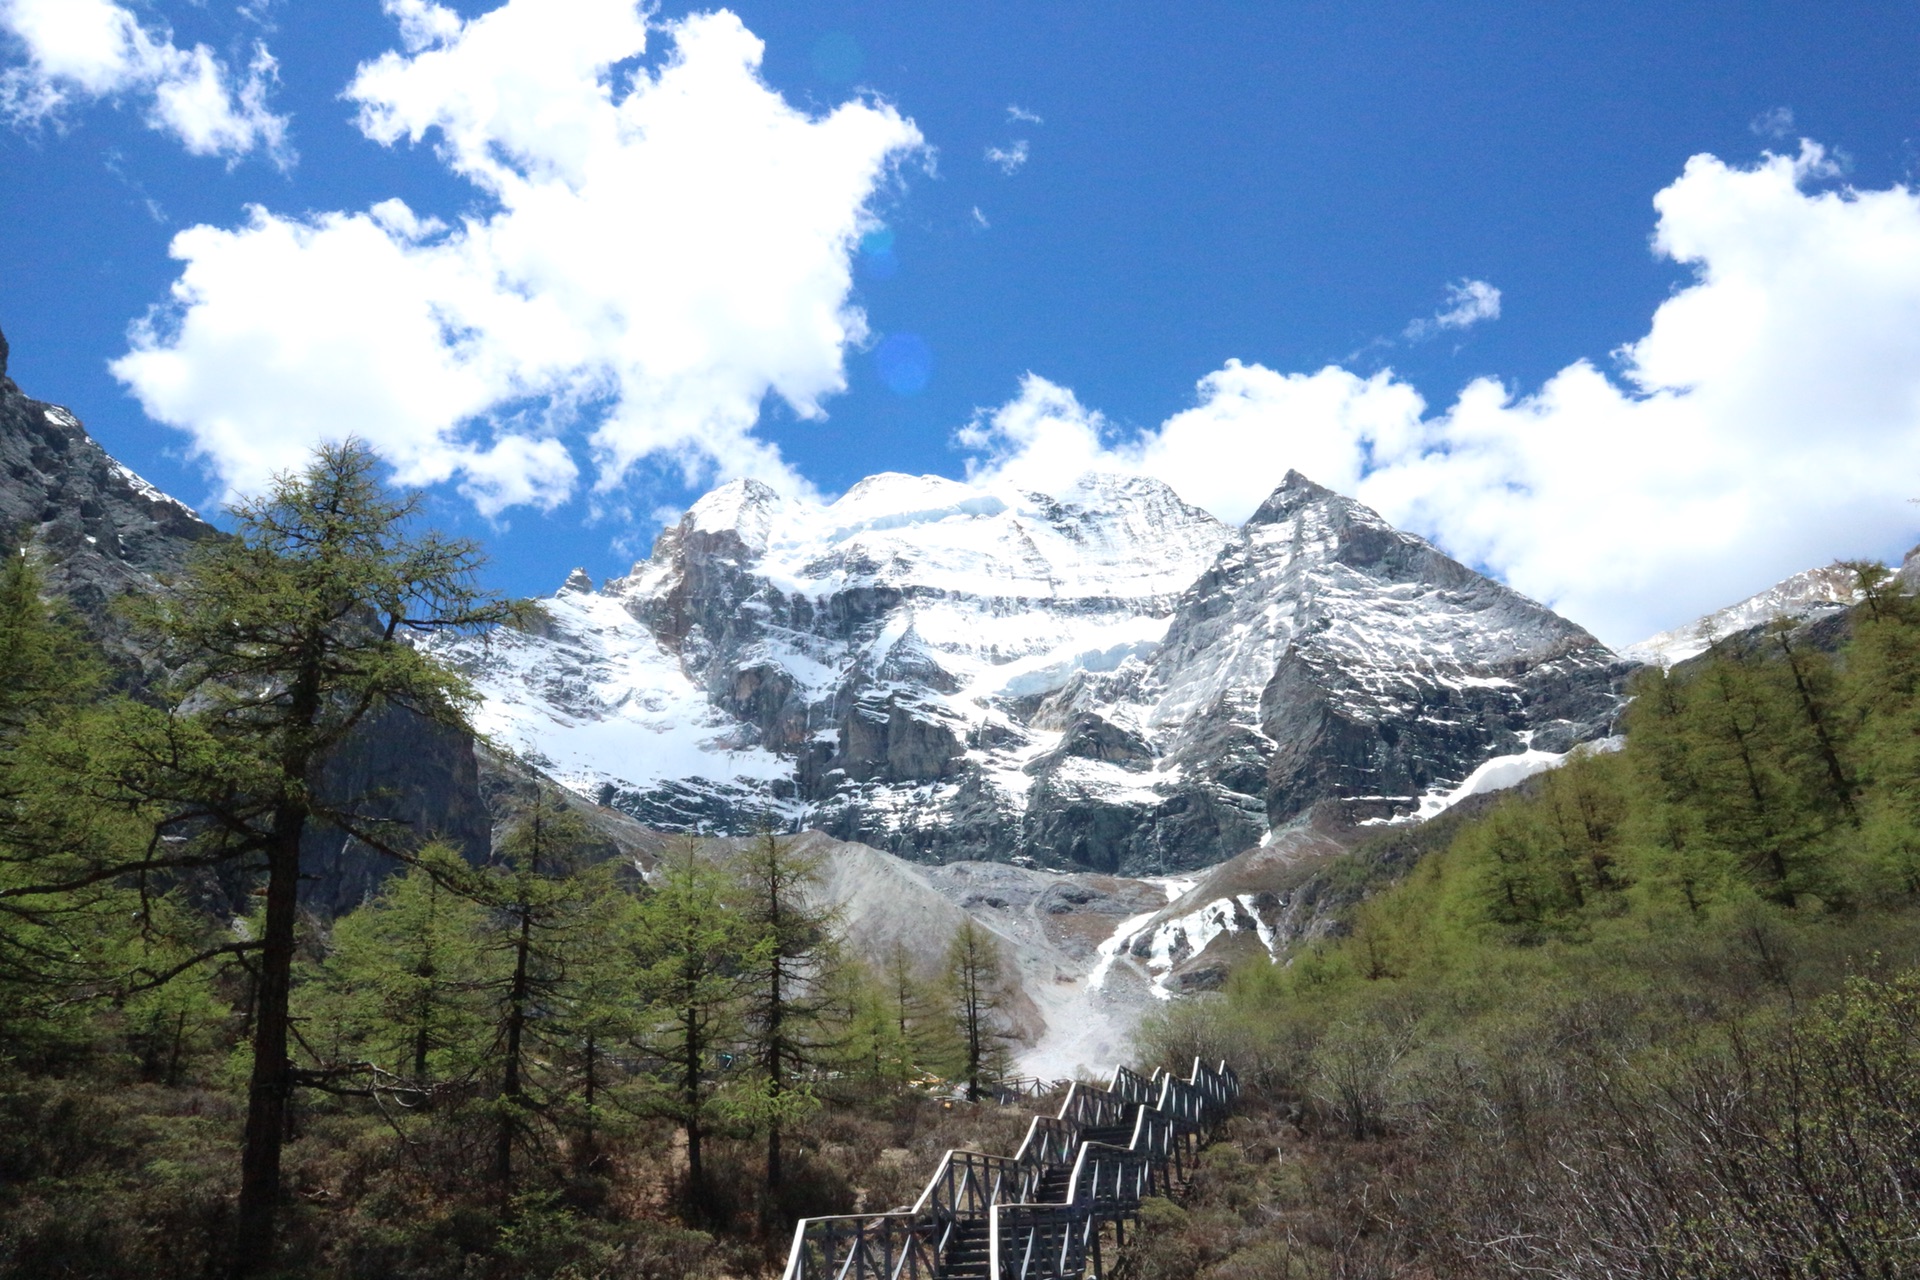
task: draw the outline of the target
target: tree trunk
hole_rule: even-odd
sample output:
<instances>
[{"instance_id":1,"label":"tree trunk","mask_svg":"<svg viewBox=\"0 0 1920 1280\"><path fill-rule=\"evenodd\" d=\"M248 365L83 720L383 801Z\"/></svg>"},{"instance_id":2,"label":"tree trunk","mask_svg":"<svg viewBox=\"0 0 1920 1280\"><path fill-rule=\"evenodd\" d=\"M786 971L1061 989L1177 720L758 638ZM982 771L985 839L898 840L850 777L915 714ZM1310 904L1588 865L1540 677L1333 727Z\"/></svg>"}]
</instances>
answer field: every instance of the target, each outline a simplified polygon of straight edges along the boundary
<instances>
[{"instance_id":1,"label":"tree trunk","mask_svg":"<svg viewBox=\"0 0 1920 1280\"><path fill-rule=\"evenodd\" d=\"M1801 654L1793 649L1786 633L1777 633L1778 643L1791 673L1802 710L1815 737L1825 768L1832 793L1844 811L1851 826L1859 829L1861 821L1853 799L1853 785L1847 776L1827 727L1826 720L1804 674Z\"/></svg>"},{"instance_id":2,"label":"tree trunk","mask_svg":"<svg viewBox=\"0 0 1920 1280\"><path fill-rule=\"evenodd\" d=\"M687 1142L689 1188L697 1203L704 1187L701 1153L702 1128L700 1118L700 1069L703 1047L698 1030L699 1009L690 1006L685 1010L686 1032L683 1086L684 1126Z\"/></svg>"},{"instance_id":3,"label":"tree trunk","mask_svg":"<svg viewBox=\"0 0 1920 1280\"><path fill-rule=\"evenodd\" d=\"M504 1203L511 1197L513 1147L523 1095L520 1067L528 988L528 968L531 933L531 912L523 908L520 913L520 926L516 949L515 972L509 993L506 1038L494 1172Z\"/></svg>"},{"instance_id":4,"label":"tree trunk","mask_svg":"<svg viewBox=\"0 0 1920 1280\"><path fill-rule=\"evenodd\" d=\"M237 1279L261 1274L272 1262L276 1212L280 1191L281 1150L287 1122L292 1076L288 1053L289 1001L295 937L300 840L305 826L305 813L289 807L276 816L268 861L265 925L260 957L247 1118L244 1132L241 1183L237 1206L234 1256L231 1274Z\"/></svg>"},{"instance_id":5,"label":"tree trunk","mask_svg":"<svg viewBox=\"0 0 1920 1280\"><path fill-rule=\"evenodd\" d=\"M595 1119L597 1043L595 1035L589 1034L585 1046L584 1121L578 1164L584 1170L590 1170L598 1163L597 1140L597 1131Z\"/></svg>"},{"instance_id":6,"label":"tree trunk","mask_svg":"<svg viewBox=\"0 0 1920 1280\"><path fill-rule=\"evenodd\" d=\"M769 1113L765 1184L770 1189L778 1188L783 1177L779 1107L784 1087L783 1073L785 1055L783 1042L785 1013L782 965L777 955L771 964L767 1026L767 1057ZM778 931L779 923L776 896L775 903L774 928Z\"/></svg>"}]
</instances>

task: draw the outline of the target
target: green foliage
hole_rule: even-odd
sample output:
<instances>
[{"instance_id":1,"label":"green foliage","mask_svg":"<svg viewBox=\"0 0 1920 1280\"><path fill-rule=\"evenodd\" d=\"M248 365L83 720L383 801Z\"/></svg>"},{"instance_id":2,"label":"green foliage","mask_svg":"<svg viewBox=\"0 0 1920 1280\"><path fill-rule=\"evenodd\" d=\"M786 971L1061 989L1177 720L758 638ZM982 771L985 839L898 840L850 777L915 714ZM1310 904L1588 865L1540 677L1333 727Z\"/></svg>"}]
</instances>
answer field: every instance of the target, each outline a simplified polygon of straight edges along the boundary
<instances>
[{"instance_id":1,"label":"green foliage","mask_svg":"<svg viewBox=\"0 0 1920 1280\"><path fill-rule=\"evenodd\" d=\"M1275 1273L1683 1277L1889 1275L1913 1272L1916 1045L1920 1042L1920 610L1920 606L1875 578L1839 653L1820 652L1789 627L1720 641L1694 664L1636 675L1623 751L1587 754L1487 804L1396 879L1382 880L1366 849L1326 878L1383 887L1346 913L1346 929L1277 965L1237 970L1223 996L1162 1010L1148 1030L1163 1062L1224 1055L1306 1135L1299 1185L1281 1194L1269 1216L1310 1228L1210 1234L1198 1211L1176 1241L1146 1246L1140 1261L1234 1276L1258 1258Z\"/></svg>"},{"instance_id":2,"label":"green foliage","mask_svg":"<svg viewBox=\"0 0 1920 1280\"><path fill-rule=\"evenodd\" d=\"M483 907L450 886L462 883L468 873L452 849L436 844L422 851L405 873L391 877L376 896L334 924L329 951L313 982L300 990L310 1044L329 1061L364 1061L422 1091L470 1078L477 1071L489 1013L484 1003Z\"/></svg>"},{"instance_id":3,"label":"green foliage","mask_svg":"<svg viewBox=\"0 0 1920 1280\"><path fill-rule=\"evenodd\" d=\"M844 1015L835 1058L844 1073L863 1082L870 1094L899 1088L953 1056L935 985L922 975L918 961L903 943L896 942L875 966L855 961L842 966L835 1002Z\"/></svg>"},{"instance_id":4,"label":"green foliage","mask_svg":"<svg viewBox=\"0 0 1920 1280\"><path fill-rule=\"evenodd\" d=\"M730 1100L733 1112L767 1133L766 1177L770 1188L782 1180L782 1132L817 1108L818 1100L804 1079L832 1060L834 1024L841 1013L834 999L841 964L838 914L818 903L822 869L820 856L768 829L749 842L732 860L742 919L762 942L745 966L745 1043L757 1077Z\"/></svg>"},{"instance_id":5,"label":"green foliage","mask_svg":"<svg viewBox=\"0 0 1920 1280\"><path fill-rule=\"evenodd\" d=\"M755 973L767 964L775 945L738 908L739 883L724 868L704 856L696 840L686 838L676 842L661 861L640 905L636 951L638 987L648 1013L634 1040L638 1048L664 1065L663 1073L646 1083L640 1104L651 1114L677 1123L686 1139L689 1183L696 1196L703 1190L703 1139L726 1115L718 1096L723 1082L715 1068L732 1062L742 1034L743 1003Z\"/></svg>"},{"instance_id":6,"label":"green foliage","mask_svg":"<svg viewBox=\"0 0 1920 1280\"><path fill-rule=\"evenodd\" d=\"M98 717L91 708L103 682L103 666L67 620L42 600L43 576L35 558L23 548L0 562L0 1047L0 1055L33 1057L59 1051L85 1037L84 1019L69 1002L77 993L103 991L112 985L127 921L143 908L126 884L98 868L141 856L146 829L89 803L83 788L75 785L75 766L97 742Z\"/></svg>"},{"instance_id":7,"label":"green foliage","mask_svg":"<svg viewBox=\"0 0 1920 1280\"><path fill-rule=\"evenodd\" d=\"M592 1147L604 1122L606 1057L636 1023L637 974L623 958L638 923L637 906L616 888L610 865L586 863L587 828L561 797L543 787L500 839L497 862L470 883L491 909L484 943L489 954L492 1043L488 1055L497 1073L495 1104L498 1128L494 1173L503 1188L512 1185L514 1147L535 1141L541 1129L575 1129L585 1147Z\"/></svg>"},{"instance_id":8,"label":"green foliage","mask_svg":"<svg viewBox=\"0 0 1920 1280\"><path fill-rule=\"evenodd\" d=\"M967 1097L973 1101L985 1096L984 1085L1004 1077L1009 1069L1007 1012L1010 1001L1009 982L1002 948L993 934L969 917L964 917L949 943L946 960L946 993L951 1029L958 1042L959 1060L957 1078L965 1082Z\"/></svg>"},{"instance_id":9,"label":"green foliage","mask_svg":"<svg viewBox=\"0 0 1920 1280\"><path fill-rule=\"evenodd\" d=\"M542 790L486 850L452 850L380 817L383 796L326 791L333 755L395 710L457 726L471 701L466 685L405 636L512 623L521 613L474 586L475 548L411 530L417 500L385 494L366 450L347 443L237 511L240 537L210 540L172 591L133 608L172 675L141 700L104 696L100 665L42 598L32 557L0 565L0 1236L0 1277L33 1275L690 1276L751 1271L797 1213L846 1210L856 1189L819 1154L812 1131L851 1062L871 1063L866 1102L913 1107L904 1085L940 1017L920 987L863 978L840 962L837 921L814 905L819 866L794 843L770 836L728 856L688 839L646 880L619 862L596 862L580 804ZM346 830L402 868L357 909L328 924L299 910L302 834L319 822ZM658 1221L682 1188L696 1217L735 1234L733 1244ZM748 1136L767 1139L766 1191L745 1175ZM684 1178L663 1129L684 1135ZM718 1178L703 1175L703 1152L717 1145ZM764 1236L742 1255L740 1232Z\"/></svg>"}]
</instances>

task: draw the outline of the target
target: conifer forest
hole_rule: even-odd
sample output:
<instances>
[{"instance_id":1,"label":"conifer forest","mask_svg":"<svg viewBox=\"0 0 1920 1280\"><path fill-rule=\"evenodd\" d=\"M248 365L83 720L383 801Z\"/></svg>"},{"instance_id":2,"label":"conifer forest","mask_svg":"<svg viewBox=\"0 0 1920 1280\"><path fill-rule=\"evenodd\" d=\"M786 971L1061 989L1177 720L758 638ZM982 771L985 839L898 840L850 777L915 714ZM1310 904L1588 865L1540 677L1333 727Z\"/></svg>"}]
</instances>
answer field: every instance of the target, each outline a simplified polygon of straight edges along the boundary
<instances>
[{"instance_id":1,"label":"conifer forest","mask_svg":"<svg viewBox=\"0 0 1920 1280\"><path fill-rule=\"evenodd\" d=\"M797 1220L905 1205L945 1150L1012 1151L1028 1113L1007 1104L1015 994L1008 959L984 927L861 955L817 892L820 862L782 829L726 838L666 834L648 860L609 856L586 803L529 773L488 848L460 847L322 779L344 745L406 716L460 730L474 694L421 637L539 628L539 608L488 593L477 548L424 530L415 499L387 491L361 446L331 446L236 512L237 533L203 542L180 577L119 607L142 660L106 650L46 591L41 554L18 547L0 570L0 1277L627 1278L780 1275ZM1140 1031L1135 1061L1178 1070L1197 1057L1233 1063L1245 1094L1179 1194L1148 1199L1109 1273L1138 1280L1373 1277L1895 1277L1920 1264L1920 601L1877 565L1851 565L1859 603L1812 629L1781 622L1717 641L1699 658L1632 676L1622 738L1416 826L1387 826L1303 871L1331 922L1284 957L1242 959L1220 989L1162 1002ZM352 908L330 916L306 902L310 832L342 830L387 869Z\"/></svg>"}]
</instances>

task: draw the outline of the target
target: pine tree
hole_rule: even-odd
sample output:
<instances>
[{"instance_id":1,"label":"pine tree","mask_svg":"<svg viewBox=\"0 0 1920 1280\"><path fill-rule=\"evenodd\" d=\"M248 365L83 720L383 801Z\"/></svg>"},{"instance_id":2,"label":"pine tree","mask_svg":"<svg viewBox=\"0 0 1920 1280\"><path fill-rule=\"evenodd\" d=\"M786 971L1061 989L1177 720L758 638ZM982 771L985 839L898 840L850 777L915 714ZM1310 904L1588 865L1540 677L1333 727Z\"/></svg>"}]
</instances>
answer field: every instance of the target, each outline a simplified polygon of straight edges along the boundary
<instances>
[{"instance_id":1,"label":"pine tree","mask_svg":"<svg viewBox=\"0 0 1920 1280\"><path fill-rule=\"evenodd\" d=\"M1699 785L1696 797L1707 830L1740 861L1753 885L1768 899L1791 908L1809 887L1802 853L1803 833L1790 777L1783 775L1775 751L1778 707L1761 664L1739 642L1717 641L1685 701L1694 775Z\"/></svg>"},{"instance_id":2,"label":"pine tree","mask_svg":"<svg viewBox=\"0 0 1920 1280\"><path fill-rule=\"evenodd\" d=\"M1568 895L1571 879L1564 859L1554 847L1552 837L1531 806L1509 799L1497 805L1477 824L1463 831L1455 843L1461 862L1480 867L1478 893L1485 919L1509 929L1516 941L1536 942L1578 903Z\"/></svg>"},{"instance_id":3,"label":"pine tree","mask_svg":"<svg viewBox=\"0 0 1920 1280\"><path fill-rule=\"evenodd\" d=\"M906 1079L939 1056L941 1042L946 1038L937 1007L937 994L925 971L922 960L902 941L895 939L883 956L880 977L883 983L886 1013L894 1028L894 1038L903 1057L901 1078Z\"/></svg>"},{"instance_id":4,"label":"pine tree","mask_svg":"<svg viewBox=\"0 0 1920 1280\"><path fill-rule=\"evenodd\" d=\"M303 473L277 476L264 495L235 506L238 537L204 540L184 577L138 613L176 674L159 706L124 702L115 708L112 732L80 754L74 770L97 803L151 821L156 835L143 858L96 863L84 876L88 883L192 867L220 867L265 879L264 912L258 936L221 945L208 956L250 953L256 977L252 1022L252 1063L230 1274L255 1276L272 1265L282 1149L292 1091L301 1082L330 1079L294 1068L289 1018L302 838L317 823L342 828L370 846L405 856L415 836L368 814L363 797L331 798L320 785L327 762L378 713L395 708L443 725L462 726L469 695L461 679L407 639L411 636L477 630L517 618L524 610L483 594L472 583L481 560L473 544L410 531L419 497L388 498L375 477L375 459L364 445L350 441L322 447Z\"/></svg>"},{"instance_id":5,"label":"pine tree","mask_svg":"<svg viewBox=\"0 0 1920 1280\"><path fill-rule=\"evenodd\" d=\"M912 1074L913 1058L895 1017L886 976L855 960L844 965L837 976L834 1003L839 1016L832 1060L838 1070L861 1083L868 1092L876 1095L906 1083Z\"/></svg>"},{"instance_id":6,"label":"pine tree","mask_svg":"<svg viewBox=\"0 0 1920 1280\"><path fill-rule=\"evenodd\" d=\"M1642 899L1675 900L1695 920L1723 895L1733 879L1731 858L1708 836L1699 797L1701 790L1690 750L1684 683L1658 667L1637 672L1631 685L1627 724L1628 749L1623 753L1627 792L1633 799L1626 817L1624 838L1635 870L1636 892Z\"/></svg>"},{"instance_id":7,"label":"pine tree","mask_svg":"<svg viewBox=\"0 0 1920 1280\"><path fill-rule=\"evenodd\" d=\"M837 912L818 903L822 861L818 855L767 830L733 858L742 919L759 934L758 962L746 972L745 1028L749 1053L760 1075L760 1105L767 1134L765 1177L768 1188L779 1187L783 1175L781 1141L784 1128L813 1105L813 1095L795 1080L827 1059L832 1044L822 1033L840 960Z\"/></svg>"},{"instance_id":8,"label":"pine tree","mask_svg":"<svg viewBox=\"0 0 1920 1280\"><path fill-rule=\"evenodd\" d=\"M308 1000L315 1008L314 1023L328 1028L335 1056L360 1056L407 1085L422 1101L431 1097L436 1087L472 1076L482 1057L485 1011L481 1006L483 909L470 897L449 886L465 880L467 870L450 847L435 845L423 850L405 874L390 878L375 897L334 923L329 955Z\"/></svg>"},{"instance_id":9,"label":"pine tree","mask_svg":"<svg viewBox=\"0 0 1920 1280\"><path fill-rule=\"evenodd\" d=\"M968 916L957 929L948 948L947 972L953 1024L962 1044L962 1072L968 1099L977 1101L986 1095L983 1086L1004 1074L1005 1043L1008 1037L1005 1021L1010 999L1002 950L993 935Z\"/></svg>"},{"instance_id":10,"label":"pine tree","mask_svg":"<svg viewBox=\"0 0 1920 1280\"><path fill-rule=\"evenodd\" d=\"M218 925L170 896L150 896L140 916L140 925L122 939L123 952L113 962L123 988L117 1003L125 1037L143 1079L171 1086L180 1084L184 1067L191 1058L216 1046L233 1011L231 1004L219 994L213 967L196 964L162 982L144 981L144 975L166 973L207 946Z\"/></svg>"},{"instance_id":11,"label":"pine tree","mask_svg":"<svg viewBox=\"0 0 1920 1280\"><path fill-rule=\"evenodd\" d=\"M130 891L111 869L141 859L151 831L139 818L93 804L83 783L101 718L92 707L104 684L104 667L73 626L43 599L44 579L37 558L24 547L0 560L0 1038L16 1056L43 1040L76 1030L81 1014L70 998L77 992L108 993L125 966L153 961L157 971L170 966L154 959L163 942L152 925L153 898ZM137 926L130 950L126 947L130 919Z\"/></svg>"},{"instance_id":12,"label":"pine tree","mask_svg":"<svg viewBox=\"0 0 1920 1280\"><path fill-rule=\"evenodd\" d=\"M490 944L498 963L495 1057L499 1072L493 1176L504 1203L511 1203L514 1181L514 1151L528 1137L534 1118L564 1106L565 1087L541 1087L534 1077L535 1059L550 1063L563 1054L572 1030L572 980L581 957L575 932L600 897L598 879L585 873L581 859L588 835L584 822L554 793L542 787L500 840L499 862L481 882L481 891L495 915Z\"/></svg>"},{"instance_id":13,"label":"pine tree","mask_svg":"<svg viewBox=\"0 0 1920 1280\"><path fill-rule=\"evenodd\" d=\"M1783 687L1781 700L1793 709L1787 720L1786 748L1796 759L1801 789L1809 806L1828 812L1830 824L1841 820L1857 830L1861 821L1855 800L1857 786L1842 758L1846 725L1837 702L1835 665L1827 655L1810 649L1794 638L1795 625L1783 618L1767 627L1767 650L1778 661L1773 671Z\"/></svg>"},{"instance_id":14,"label":"pine tree","mask_svg":"<svg viewBox=\"0 0 1920 1280\"><path fill-rule=\"evenodd\" d=\"M771 942L738 911L736 882L725 870L702 855L698 840L688 836L676 841L663 856L639 905L639 987L646 1005L645 1024L635 1038L642 1051L664 1065L665 1077L643 1102L647 1109L678 1124L686 1139L689 1193L695 1205L703 1203L706 1186L702 1144L718 1118L716 1070L720 1056L740 1044L742 1007L752 974L763 965Z\"/></svg>"},{"instance_id":15,"label":"pine tree","mask_svg":"<svg viewBox=\"0 0 1920 1280\"><path fill-rule=\"evenodd\" d=\"M1880 566L1861 567L1868 616L1857 621L1839 693L1847 723L1854 727L1846 746L1847 766L1861 790L1860 812L1865 864L1859 874L1867 893L1882 899L1920 897L1920 601L1890 589Z\"/></svg>"},{"instance_id":16,"label":"pine tree","mask_svg":"<svg viewBox=\"0 0 1920 1280\"><path fill-rule=\"evenodd\" d=\"M554 1023L555 1092L564 1099L563 1116L573 1135L573 1155L576 1168L587 1173L602 1164L602 1141L628 1114L629 1080L616 1059L645 1023L635 950L640 928L640 907L635 894L618 880L616 863L602 862L586 866L573 875L576 907L560 940L565 980Z\"/></svg>"}]
</instances>

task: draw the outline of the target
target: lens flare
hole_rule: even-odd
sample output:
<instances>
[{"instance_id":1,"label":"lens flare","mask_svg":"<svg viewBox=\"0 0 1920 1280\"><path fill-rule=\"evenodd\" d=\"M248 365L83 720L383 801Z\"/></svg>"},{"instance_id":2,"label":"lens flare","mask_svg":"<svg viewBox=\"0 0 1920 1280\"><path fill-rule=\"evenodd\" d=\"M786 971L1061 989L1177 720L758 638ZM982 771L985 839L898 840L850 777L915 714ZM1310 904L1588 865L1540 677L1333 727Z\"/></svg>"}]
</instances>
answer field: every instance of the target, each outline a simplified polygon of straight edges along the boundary
<instances>
[{"instance_id":1,"label":"lens flare","mask_svg":"<svg viewBox=\"0 0 1920 1280\"><path fill-rule=\"evenodd\" d=\"M932 353L927 343L917 335L909 333L891 334L879 343L873 354L874 365L883 383L898 396L914 396L924 389L931 376L933 361Z\"/></svg>"}]
</instances>

